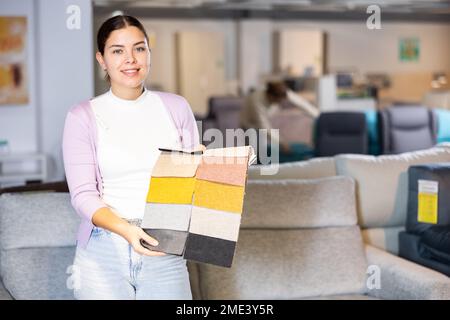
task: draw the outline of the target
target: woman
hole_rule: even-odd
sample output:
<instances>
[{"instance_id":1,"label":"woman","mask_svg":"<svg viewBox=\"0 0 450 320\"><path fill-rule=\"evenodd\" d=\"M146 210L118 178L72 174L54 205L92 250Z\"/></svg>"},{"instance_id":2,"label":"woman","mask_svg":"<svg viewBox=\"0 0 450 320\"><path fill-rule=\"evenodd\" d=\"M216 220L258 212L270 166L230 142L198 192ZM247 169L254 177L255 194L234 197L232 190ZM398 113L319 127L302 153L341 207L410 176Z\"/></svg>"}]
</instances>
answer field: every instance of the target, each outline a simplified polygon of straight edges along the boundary
<instances>
[{"instance_id":1,"label":"woman","mask_svg":"<svg viewBox=\"0 0 450 320\"><path fill-rule=\"evenodd\" d=\"M141 239L152 245L158 245L157 241L145 233L139 226L143 217L152 168L159 155L158 147L192 149L198 146L199 138L195 120L189 105L184 98L173 94L149 91L143 86L150 69L151 54L145 29L136 18L121 15L108 19L98 30L96 60L106 72L110 87L110 91L74 107L67 113L63 139L63 153L66 176L73 206L82 219L78 234L74 270L75 283L74 294L77 299L192 299L185 259L181 257L149 250L140 244Z\"/></svg>"},{"instance_id":2,"label":"woman","mask_svg":"<svg viewBox=\"0 0 450 320\"><path fill-rule=\"evenodd\" d=\"M305 99L291 90L288 89L284 82L278 81L267 82L265 90L255 90L249 93L245 100L244 106L240 115L240 126L246 129L252 128L259 129L266 129L268 134L267 141L270 141L272 145L279 146L281 151L288 156L292 151L289 142L285 141L280 137L272 134L271 129L273 129L269 119L279 111L283 102L288 101L292 106L296 107L309 116L315 119L319 114L319 110Z\"/></svg>"}]
</instances>

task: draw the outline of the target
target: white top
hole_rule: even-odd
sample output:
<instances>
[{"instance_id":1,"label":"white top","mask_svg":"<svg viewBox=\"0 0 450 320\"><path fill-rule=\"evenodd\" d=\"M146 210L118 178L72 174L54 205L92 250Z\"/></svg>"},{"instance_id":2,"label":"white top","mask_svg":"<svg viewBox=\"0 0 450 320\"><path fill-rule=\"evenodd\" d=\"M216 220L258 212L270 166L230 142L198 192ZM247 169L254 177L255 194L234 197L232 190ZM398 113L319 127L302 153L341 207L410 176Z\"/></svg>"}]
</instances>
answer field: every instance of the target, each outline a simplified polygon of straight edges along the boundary
<instances>
[{"instance_id":1,"label":"white top","mask_svg":"<svg viewBox=\"0 0 450 320\"><path fill-rule=\"evenodd\" d=\"M136 100L125 100L114 95L111 90L91 100L91 104L96 120L98 133L97 154L100 172L103 180L103 200L118 216L128 219L142 219L144 215L147 194L149 188L152 169L160 153L159 148L181 148L181 143L175 126L167 109L158 95L146 89Z\"/></svg>"}]
</instances>

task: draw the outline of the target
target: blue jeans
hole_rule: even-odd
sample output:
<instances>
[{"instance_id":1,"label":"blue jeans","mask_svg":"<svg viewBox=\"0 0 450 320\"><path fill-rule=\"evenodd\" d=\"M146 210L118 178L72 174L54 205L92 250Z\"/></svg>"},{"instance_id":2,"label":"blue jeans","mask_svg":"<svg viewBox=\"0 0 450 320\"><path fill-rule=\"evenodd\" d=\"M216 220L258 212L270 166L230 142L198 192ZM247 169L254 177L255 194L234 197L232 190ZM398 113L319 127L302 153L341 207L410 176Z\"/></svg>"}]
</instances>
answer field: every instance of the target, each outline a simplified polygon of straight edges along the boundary
<instances>
[{"instance_id":1,"label":"blue jeans","mask_svg":"<svg viewBox=\"0 0 450 320\"><path fill-rule=\"evenodd\" d=\"M74 263L76 282L74 286L74 295L76 299L119 299L123 300L136 299L156 299L191 300L192 298L186 262L182 257L173 255L157 256L142 256L135 252L131 245L121 236L102 228L94 227L90 239L86 248L77 247Z\"/></svg>"}]
</instances>

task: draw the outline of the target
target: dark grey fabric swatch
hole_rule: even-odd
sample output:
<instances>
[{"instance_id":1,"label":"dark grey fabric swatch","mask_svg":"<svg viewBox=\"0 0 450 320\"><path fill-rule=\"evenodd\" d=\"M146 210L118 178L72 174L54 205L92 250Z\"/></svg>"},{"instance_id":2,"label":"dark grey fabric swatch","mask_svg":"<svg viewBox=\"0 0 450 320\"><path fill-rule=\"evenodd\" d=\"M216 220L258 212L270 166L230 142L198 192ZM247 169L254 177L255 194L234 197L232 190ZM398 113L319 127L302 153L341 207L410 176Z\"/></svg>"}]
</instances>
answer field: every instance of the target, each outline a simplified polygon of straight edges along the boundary
<instances>
[{"instance_id":1,"label":"dark grey fabric swatch","mask_svg":"<svg viewBox=\"0 0 450 320\"><path fill-rule=\"evenodd\" d=\"M184 259L193 260L199 262L211 264L224 267L231 267L236 246L236 242L197 234L193 233L189 233L184 254Z\"/></svg>"},{"instance_id":2,"label":"dark grey fabric swatch","mask_svg":"<svg viewBox=\"0 0 450 320\"><path fill-rule=\"evenodd\" d=\"M187 238L188 236L188 232L171 230L155 229L143 229L144 231L159 242L158 246L152 246L141 240L141 244L145 247L151 250L156 251L177 255L183 255Z\"/></svg>"}]
</instances>

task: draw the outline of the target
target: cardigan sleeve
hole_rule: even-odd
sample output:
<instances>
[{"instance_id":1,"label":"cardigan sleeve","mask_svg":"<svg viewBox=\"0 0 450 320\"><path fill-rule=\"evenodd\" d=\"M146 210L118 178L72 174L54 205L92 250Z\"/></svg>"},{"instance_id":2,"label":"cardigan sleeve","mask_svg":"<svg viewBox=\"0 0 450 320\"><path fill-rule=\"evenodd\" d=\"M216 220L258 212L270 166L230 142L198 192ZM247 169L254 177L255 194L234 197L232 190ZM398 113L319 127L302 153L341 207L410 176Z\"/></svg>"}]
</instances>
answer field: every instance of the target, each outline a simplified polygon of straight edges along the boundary
<instances>
[{"instance_id":1,"label":"cardigan sleeve","mask_svg":"<svg viewBox=\"0 0 450 320\"><path fill-rule=\"evenodd\" d=\"M107 206L101 199L96 176L96 166L93 148L90 137L88 124L72 111L69 111L66 117L64 129L62 146L64 166L67 181L71 198L72 205L81 218L85 219L92 223L92 215L99 209Z\"/></svg>"},{"instance_id":2,"label":"cardigan sleeve","mask_svg":"<svg viewBox=\"0 0 450 320\"><path fill-rule=\"evenodd\" d=\"M183 109L184 113L182 124L182 140L183 148L188 149L193 149L198 146L200 142L199 139L199 133L197 124L194 115L190 106L186 99L183 98L185 105Z\"/></svg>"}]
</instances>

